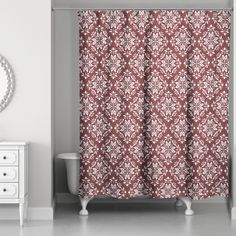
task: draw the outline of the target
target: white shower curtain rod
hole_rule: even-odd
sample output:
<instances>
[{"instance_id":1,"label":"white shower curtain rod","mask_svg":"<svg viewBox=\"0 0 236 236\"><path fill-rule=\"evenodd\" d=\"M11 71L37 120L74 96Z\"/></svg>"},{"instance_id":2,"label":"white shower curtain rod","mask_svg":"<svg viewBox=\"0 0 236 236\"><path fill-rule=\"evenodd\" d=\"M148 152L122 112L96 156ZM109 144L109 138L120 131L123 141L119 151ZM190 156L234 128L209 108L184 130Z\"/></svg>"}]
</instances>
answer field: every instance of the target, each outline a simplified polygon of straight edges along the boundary
<instances>
[{"instance_id":1,"label":"white shower curtain rod","mask_svg":"<svg viewBox=\"0 0 236 236\"><path fill-rule=\"evenodd\" d=\"M233 11L233 8L157 8L159 9L151 8L117 8L105 8L107 9L101 8L65 8L56 7L52 8L52 11L69 10L73 10L84 11L88 10L95 11L102 10L106 11L111 10L154 10L152 11L159 10L190 10L188 11L194 10L211 11L218 11L222 10Z\"/></svg>"}]
</instances>

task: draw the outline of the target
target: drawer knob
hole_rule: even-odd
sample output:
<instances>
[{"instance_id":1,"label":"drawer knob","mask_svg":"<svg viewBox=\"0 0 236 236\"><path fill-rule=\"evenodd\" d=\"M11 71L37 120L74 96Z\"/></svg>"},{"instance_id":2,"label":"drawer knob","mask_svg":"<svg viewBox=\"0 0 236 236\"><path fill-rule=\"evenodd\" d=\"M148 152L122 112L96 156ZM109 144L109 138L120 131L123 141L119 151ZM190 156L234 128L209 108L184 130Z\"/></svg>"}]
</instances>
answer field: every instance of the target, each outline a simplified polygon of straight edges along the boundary
<instances>
[{"instance_id":1,"label":"drawer knob","mask_svg":"<svg viewBox=\"0 0 236 236\"><path fill-rule=\"evenodd\" d=\"M5 156L3 157L4 161L7 157Z\"/></svg>"},{"instance_id":2,"label":"drawer knob","mask_svg":"<svg viewBox=\"0 0 236 236\"><path fill-rule=\"evenodd\" d=\"M4 188L3 191L4 192L8 191Z\"/></svg>"},{"instance_id":3,"label":"drawer knob","mask_svg":"<svg viewBox=\"0 0 236 236\"><path fill-rule=\"evenodd\" d=\"M3 176L6 176L8 174L4 173L3 172Z\"/></svg>"}]
</instances>

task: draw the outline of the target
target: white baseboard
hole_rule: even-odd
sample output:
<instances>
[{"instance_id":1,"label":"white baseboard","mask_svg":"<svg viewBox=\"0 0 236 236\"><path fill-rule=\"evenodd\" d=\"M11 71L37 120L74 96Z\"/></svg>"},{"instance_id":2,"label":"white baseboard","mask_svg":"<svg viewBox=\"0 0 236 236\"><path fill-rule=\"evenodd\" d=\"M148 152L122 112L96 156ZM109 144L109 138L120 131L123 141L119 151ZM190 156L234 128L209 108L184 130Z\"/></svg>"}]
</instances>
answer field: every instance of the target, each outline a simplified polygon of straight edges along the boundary
<instances>
[{"instance_id":1,"label":"white baseboard","mask_svg":"<svg viewBox=\"0 0 236 236\"><path fill-rule=\"evenodd\" d=\"M52 207L29 207L28 210L28 220L53 220L54 216L54 208ZM1 205L0 208L0 220L19 220L19 209L17 205Z\"/></svg>"},{"instance_id":2,"label":"white baseboard","mask_svg":"<svg viewBox=\"0 0 236 236\"><path fill-rule=\"evenodd\" d=\"M231 210L231 218L232 220L236 220L236 207L232 207Z\"/></svg>"},{"instance_id":3,"label":"white baseboard","mask_svg":"<svg viewBox=\"0 0 236 236\"><path fill-rule=\"evenodd\" d=\"M29 208L28 211L28 219L31 220L53 220L54 218L54 208L52 207L35 207L33 208Z\"/></svg>"},{"instance_id":4,"label":"white baseboard","mask_svg":"<svg viewBox=\"0 0 236 236\"><path fill-rule=\"evenodd\" d=\"M6 205L4 204L0 206L0 220L18 220L19 218L19 213L18 206L16 205Z\"/></svg>"},{"instance_id":5,"label":"white baseboard","mask_svg":"<svg viewBox=\"0 0 236 236\"><path fill-rule=\"evenodd\" d=\"M58 193L56 194L56 198L55 200L57 204L63 204L76 203L80 204L79 197L75 195L73 195L69 193ZM134 203L138 202L142 203L159 202L157 201L164 203L164 202L169 203L175 201L172 199L161 199L161 200L146 198L148 197L138 197L138 198L123 200L119 200L120 202L125 203ZM224 205L227 201L228 200L222 197L211 197L211 198L195 201L193 202L206 203L224 203ZM108 203L117 201L111 198L101 197L93 200L93 202L99 203L101 202L105 203L107 202Z\"/></svg>"}]
</instances>

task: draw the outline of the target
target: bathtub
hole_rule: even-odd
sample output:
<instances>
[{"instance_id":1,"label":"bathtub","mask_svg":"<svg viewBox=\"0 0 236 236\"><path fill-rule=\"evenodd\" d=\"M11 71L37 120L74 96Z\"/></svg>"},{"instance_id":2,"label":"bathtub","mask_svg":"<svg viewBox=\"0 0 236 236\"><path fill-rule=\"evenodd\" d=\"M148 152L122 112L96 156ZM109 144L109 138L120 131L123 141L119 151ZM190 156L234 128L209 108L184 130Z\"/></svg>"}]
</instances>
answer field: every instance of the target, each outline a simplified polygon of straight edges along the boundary
<instances>
[{"instance_id":1,"label":"bathtub","mask_svg":"<svg viewBox=\"0 0 236 236\"><path fill-rule=\"evenodd\" d=\"M63 159L65 162L67 177L67 183L70 193L71 193L78 196L79 190L79 177L80 171L79 166L80 168L80 163L79 154L77 153L61 153L57 155L56 158L61 159ZM80 198L80 200L82 208L79 214L85 216L88 215L88 212L86 208L88 203L91 199L92 198Z\"/></svg>"},{"instance_id":2,"label":"bathtub","mask_svg":"<svg viewBox=\"0 0 236 236\"><path fill-rule=\"evenodd\" d=\"M65 161L67 177L67 182L69 190L72 194L79 196L79 185L80 165L80 161L79 154L77 153L61 153L56 156L56 158L61 159ZM186 197L179 197L181 198L177 198L176 205L177 206L182 206L184 202L186 206L185 215L189 216L194 214L193 210L191 209L192 201L190 198ZM80 200L82 208L80 212L80 215L84 216L88 216L87 205L92 198L81 198L80 196Z\"/></svg>"}]
</instances>

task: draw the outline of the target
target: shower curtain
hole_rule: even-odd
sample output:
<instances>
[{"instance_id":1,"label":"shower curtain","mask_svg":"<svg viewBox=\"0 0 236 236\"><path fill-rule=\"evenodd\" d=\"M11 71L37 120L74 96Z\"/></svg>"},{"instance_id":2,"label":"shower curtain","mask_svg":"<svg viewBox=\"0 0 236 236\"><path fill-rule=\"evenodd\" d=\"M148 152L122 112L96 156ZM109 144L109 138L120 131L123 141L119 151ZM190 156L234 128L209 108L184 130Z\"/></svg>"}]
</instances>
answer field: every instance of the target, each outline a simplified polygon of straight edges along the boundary
<instances>
[{"instance_id":1,"label":"shower curtain","mask_svg":"<svg viewBox=\"0 0 236 236\"><path fill-rule=\"evenodd\" d=\"M81 158L79 195L83 197L91 197L105 195L120 199L126 199L141 195L147 195L154 198L167 198L187 196L193 199L202 199L215 195L228 196L228 164L229 152L228 129L229 48L230 34L230 15L229 11L179 10L125 10L91 11L79 11L80 43L80 155Z\"/></svg>"}]
</instances>

